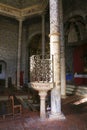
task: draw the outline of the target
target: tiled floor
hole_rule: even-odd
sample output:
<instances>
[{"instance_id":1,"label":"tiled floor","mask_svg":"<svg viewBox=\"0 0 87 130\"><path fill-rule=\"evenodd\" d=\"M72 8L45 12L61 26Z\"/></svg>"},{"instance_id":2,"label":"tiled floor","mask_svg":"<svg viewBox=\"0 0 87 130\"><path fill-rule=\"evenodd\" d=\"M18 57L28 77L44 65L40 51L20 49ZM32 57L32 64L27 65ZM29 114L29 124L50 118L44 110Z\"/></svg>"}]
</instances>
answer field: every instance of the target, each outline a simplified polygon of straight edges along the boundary
<instances>
[{"instance_id":1,"label":"tiled floor","mask_svg":"<svg viewBox=\"0 0 87 130\"><path fill-rule=\"evenodd\" d=\"M20 117L15 117L15 119L9 118L7 117L5 120L1 121L0 122L0 130L87 130L87 101L83 103L78 105L74 105L73 103L78 100L80 99L77 97L71 97L71 96L67 98L62 101L62 111L66 118L66 119L61 121L57 120L52 121L48 119L44 121L40 121L39 117L39 113L37 112L24 112L24 114Z\"/></svg>"}]
</instances>

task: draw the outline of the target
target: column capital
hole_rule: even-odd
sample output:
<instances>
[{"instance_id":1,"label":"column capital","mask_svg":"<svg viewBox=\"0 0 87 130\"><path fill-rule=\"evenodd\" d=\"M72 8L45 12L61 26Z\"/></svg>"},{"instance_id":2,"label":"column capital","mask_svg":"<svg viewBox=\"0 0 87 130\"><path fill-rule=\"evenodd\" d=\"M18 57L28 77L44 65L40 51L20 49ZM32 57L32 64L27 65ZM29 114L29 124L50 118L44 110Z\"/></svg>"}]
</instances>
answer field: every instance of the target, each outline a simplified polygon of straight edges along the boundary
<instances>
[{"instance_id":1,"label":"column capital","mask_svg":"<svg viewBox=\"0 0 87 130\"><path fill-rule=\"evenodd\" d=\"M45 11L41 13L41 16L45 16L46 12L47 11Z\"/></svg>"},{"instance_id":2,"label":"column capital","mask_svg":"<svg viewBox=\"0 0 87 130\"><path fill-rule=\"evenodd\" d=\"M20 22L21 21L22 23L25 19L25 17L23 17L19 16L21 17L16 17L16 20Z\"/></svg>"},{"instance_id":3,"label":"column capital","mask_svg":"<svg viewBox=\"0 0 87 130\"><path fill-rule=\"evenodd\" d=\"M39 95L41 99L45 99L45 98L47 95L47 91L41 91L40 90Z\"/></svg>"},{"instance_id":4,"label":"column capital","mask_svg":"<svg viewBox=\"0 0 87 130\"><path fill-rule=\"evenodd\" d=\"M58 32L54 33L50 33L49 36L50 37L54 35L59 36L60 36L60 33Z\"/></svg>"}]
</instances>

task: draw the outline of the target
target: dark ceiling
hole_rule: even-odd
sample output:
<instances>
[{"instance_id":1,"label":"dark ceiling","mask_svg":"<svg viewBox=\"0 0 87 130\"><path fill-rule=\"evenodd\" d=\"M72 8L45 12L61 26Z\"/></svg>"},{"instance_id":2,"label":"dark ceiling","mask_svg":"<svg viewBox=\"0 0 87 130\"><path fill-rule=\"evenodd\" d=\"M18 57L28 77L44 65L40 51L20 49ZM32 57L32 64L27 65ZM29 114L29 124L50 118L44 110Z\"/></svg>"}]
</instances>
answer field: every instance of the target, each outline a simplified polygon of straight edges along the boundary
<instances>
[{"instance_id":1,"label":"dark ceiling","mask_svg":"<svg viewBox=\"0 0 87 130\"><path fill-rule=\"evenodd\" d=\"M47 0L0 0L0 3L12 6L12 7L21 8L19 9L24 8L38 4L42 4L40 3Z\"/></svg>"}]
</instances>

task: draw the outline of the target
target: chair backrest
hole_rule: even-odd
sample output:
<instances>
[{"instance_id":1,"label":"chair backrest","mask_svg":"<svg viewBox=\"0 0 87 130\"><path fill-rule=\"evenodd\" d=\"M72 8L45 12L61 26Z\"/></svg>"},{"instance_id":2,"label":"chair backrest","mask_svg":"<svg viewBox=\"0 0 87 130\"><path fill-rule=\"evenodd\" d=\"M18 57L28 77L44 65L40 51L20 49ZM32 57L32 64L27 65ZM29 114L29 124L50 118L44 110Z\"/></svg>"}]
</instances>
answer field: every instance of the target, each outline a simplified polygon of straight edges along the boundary
<instances>
[{"instance_id":1,"label":"chair backrest","mask_svg":"<svg viewBox=\"0 0 87 130\"><path fill-rule=\"evenodd\" d=\"M17 100L16 96L11 95L9 98L11 100L12 106L13 115L16 114L18 108L18 110L20 110L18 113L22 114L21 113L21 105L17 105L20 104L18 102L18 98Z\"/></svg>"},{"instance_id":2,"label":"chair backrest","mask_svg":"<svg viewBox=\"0 0 87 130\"><path fill-rule=\"evenodd\" d=\"M12 103L12 107L14 107L14 98L15 97L11 96L8 98L10 99Z\"/></svg>"},{"instance_id":3,"label":"chair backrest","mask_svg":"<svg viewBox=\"0 0 87 130\"><path fill-rule=\"evenodd\" d=\"M20 105L20 103L16 96L11 95L10 98L12 100L12 104L13 106L18 105Z\"/></svg>"}]
</instances>

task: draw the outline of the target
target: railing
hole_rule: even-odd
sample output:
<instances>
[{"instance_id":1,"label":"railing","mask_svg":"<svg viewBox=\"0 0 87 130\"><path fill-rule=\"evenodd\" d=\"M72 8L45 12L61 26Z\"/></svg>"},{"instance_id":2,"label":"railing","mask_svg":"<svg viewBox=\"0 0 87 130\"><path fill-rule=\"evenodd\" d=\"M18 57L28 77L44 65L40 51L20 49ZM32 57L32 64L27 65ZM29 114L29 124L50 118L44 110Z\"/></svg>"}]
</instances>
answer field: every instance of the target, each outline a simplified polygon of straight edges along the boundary
<instances>
[{"instance_id":1,"label":"railing","mask_svg":"<svg viewBox=\"0 0 87 130\"><path fill-rule=\"evenodd\" d=\"M30 82L36 82L34 81L41 82L52 82L53 80L53 58L52 56L52 61L49 56L50 55L45 55L44 57L41 55L32 55L30 58Z\"/></svg>"}]
</instances>

